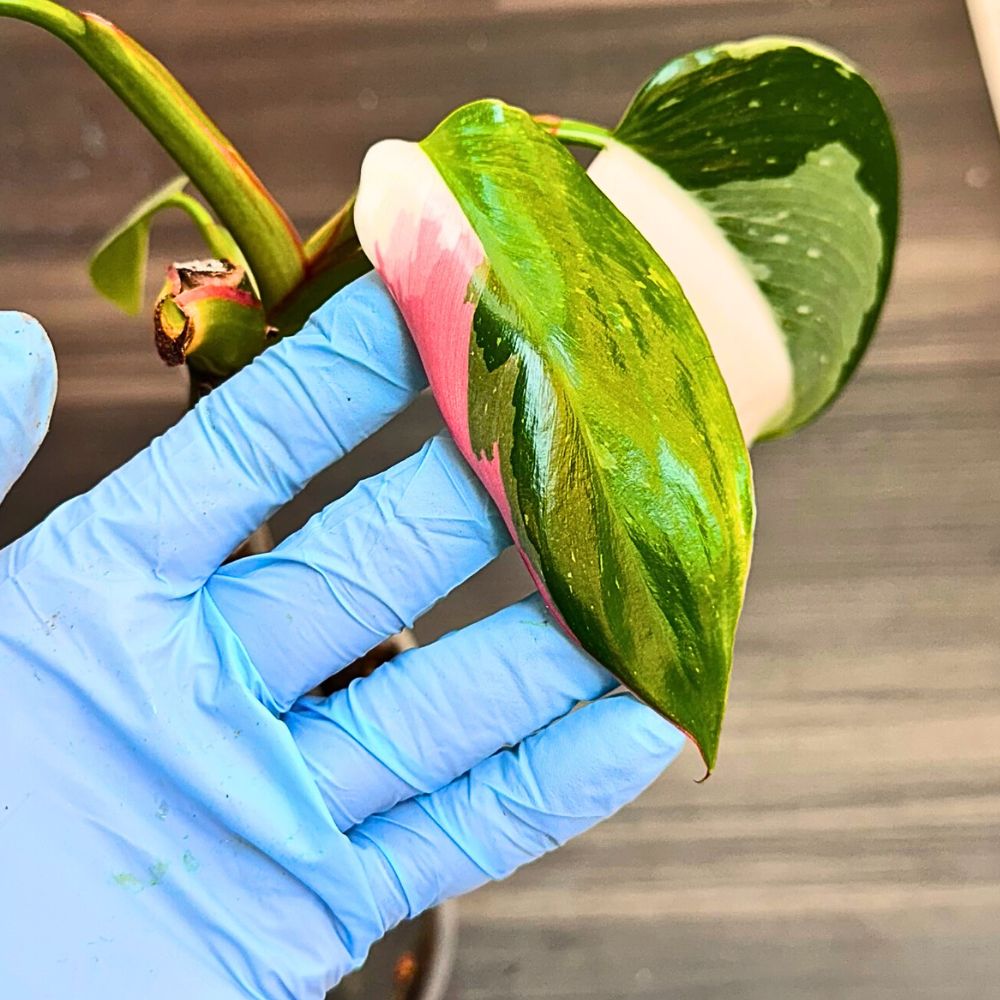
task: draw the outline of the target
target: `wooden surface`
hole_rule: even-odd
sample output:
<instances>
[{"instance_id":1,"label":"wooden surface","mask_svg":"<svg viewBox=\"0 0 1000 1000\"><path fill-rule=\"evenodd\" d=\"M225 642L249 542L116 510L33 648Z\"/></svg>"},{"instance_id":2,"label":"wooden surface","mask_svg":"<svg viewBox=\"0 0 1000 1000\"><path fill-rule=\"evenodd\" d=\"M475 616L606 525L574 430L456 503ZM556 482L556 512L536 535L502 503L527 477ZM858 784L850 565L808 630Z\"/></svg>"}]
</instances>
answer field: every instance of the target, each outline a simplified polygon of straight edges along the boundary
<instances>
[{"instance_id":1,"label":"wooden surface","mask_svg":"<svg viewBox=\"0 0 1000 1000\"><path fill-rule=\"evenodd\" d=\"M627 997L764 1000L803 998L981 998L1000 994L1000 518L1000 167L997 138L960 0L682 0L619 4L588 0L282 3L93 2L149 43L208 106L304 227L315 222L349 190L365 145L385 135L419 136L460 101L486 95L611 123L643 76L671 55L703 43L767 31L811 35L850 53L879 83L898 126L904 170L904 225L896 281L882 329L853 387L817 427L754 453L761 520L720 768L704 787L691 752L634 806L558 854L466 900L453 1000L609 1000ZM81 266L84 252L130 205L171 172L165 158L70 54L28 27L0 25L0 302L38 314L54 336L62 368L62 395L50 440L0 520L5 540L127 456L177 416L184 389L153 357L144 323L123 320L89 293ZM428 399L321 480L281 520L285 531L356 478L415 448L438 423ZM515 562L505 558L433 613L420 629L425 639L501 605L527 589ZM164 229L157 248L170 256L187 255L186 232L179 222Z\"/></svg>"}]
</instances>

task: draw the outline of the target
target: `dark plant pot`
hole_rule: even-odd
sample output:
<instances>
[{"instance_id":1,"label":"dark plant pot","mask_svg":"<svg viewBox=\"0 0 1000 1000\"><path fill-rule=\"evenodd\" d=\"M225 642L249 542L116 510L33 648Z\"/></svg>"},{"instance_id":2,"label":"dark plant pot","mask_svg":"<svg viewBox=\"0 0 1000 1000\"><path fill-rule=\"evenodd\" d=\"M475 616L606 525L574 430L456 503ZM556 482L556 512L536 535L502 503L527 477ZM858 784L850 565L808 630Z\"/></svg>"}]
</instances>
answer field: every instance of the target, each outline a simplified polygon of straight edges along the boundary
<instances>
[{"instance_id":1,"label":"dark plant pot","mask_svg":"<svg viewBox=\"0 0 1000 1000\"><path fill-rule=\"evenodd\" d=\"M328 994L326 1000L443 1000L453 970L458 934L457 903L449 902L400 925L374 945L364 965L346 978Z\"/></svg>"},{"instance_id":2,"label":"dark plant pot","mask_svg":"<svg viewBox=\"0 0 1000 1000\"><path fill-rule=\"evenodd\" d=\"M373 946L363 966L348 976L328 994L326 1000L443 1000L454 964L458 930L457 903L449 902L399 925ZM412 632L407 630L388 639L322 685L315 693L326 695L345 687L354 679L368 675L382 663L403 651L418 645Z\"/></svg>"},{"instance_id":3,"label":"dark plant pot","mask_svg":"<svg viewBox=\"0 0 1000 1000\"><path fill-rule=\"evenodd\" d=\"M327 994L326 1000L443 1000L454 965L458 931L457 903L449 902L397 926L373 946L363 966L349 975ZM315 689L312 694L326 696L347 687L353 680L370 675L380 665L400 653L417 645L416 637L408 629L389 638ZM271 550L273 542L269 526L265 524L256 531L230 556L230 560ZM192 404L211 387L193 385Z\"/></svg>"}]
</instances>

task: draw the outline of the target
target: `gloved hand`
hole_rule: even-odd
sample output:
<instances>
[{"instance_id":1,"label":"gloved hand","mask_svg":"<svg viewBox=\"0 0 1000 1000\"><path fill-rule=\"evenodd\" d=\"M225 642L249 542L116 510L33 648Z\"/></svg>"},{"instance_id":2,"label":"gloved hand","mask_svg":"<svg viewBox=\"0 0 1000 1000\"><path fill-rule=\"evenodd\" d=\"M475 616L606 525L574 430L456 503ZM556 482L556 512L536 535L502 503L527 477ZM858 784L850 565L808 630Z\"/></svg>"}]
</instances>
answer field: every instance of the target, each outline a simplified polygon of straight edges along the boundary
<instances>
[{"instance_id":1,"label":"gloved hand","mask_svg":"<svg viewBox=\"0 0 1000 1000\"><path fill-rule=\"evenodd\" d=\"M378 278L369 275L329 302L299 334L268 351L107 480L62 507L0 555L0 980L4 997L97 1000L258 997L316 998L363 959L370 945L400 919L509 872L597 822L637 794L677 754L683 740L670 725L629 696L609 696L614 680L562 634L534 597L393 661L326 700L303 693L414 619L508 544L501 522L448 439L442 437L321 512L272 553L218 568L225 555L319 470L339 458L408 404L426 383L400 319ZM55 382L52 354L40 326L20 314L5 314L0 325L0 490L16 479L43 435ZM578 700L594 703L567 715Z\"/></svg>"}]
</instances>

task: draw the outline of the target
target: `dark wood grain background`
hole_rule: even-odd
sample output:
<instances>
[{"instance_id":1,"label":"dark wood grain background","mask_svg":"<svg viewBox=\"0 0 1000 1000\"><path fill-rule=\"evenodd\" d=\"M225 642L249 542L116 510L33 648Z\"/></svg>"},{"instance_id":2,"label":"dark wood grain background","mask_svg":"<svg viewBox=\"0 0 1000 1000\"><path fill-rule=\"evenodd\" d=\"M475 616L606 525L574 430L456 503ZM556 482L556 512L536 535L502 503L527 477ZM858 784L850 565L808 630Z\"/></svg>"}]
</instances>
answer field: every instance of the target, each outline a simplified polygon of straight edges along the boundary
<instances>
[{"instance_id":1,"label":"dark wood grain background","mask_svg":"<svg viewBox=\"0 0 1000 1000\"><path fill-rule=\"evenodd\" d=\"M763 1000L981 998L1000 995L1000 517L1000 161L995 130L960 0L653 0L630 4L592 0L225 2L93 1L100 10L149 43L217 118L304 228L316 223L351 189L364 148L384 136L419 137L457 103L485 95L612 123L641 79L669 56L710 41L765 32L811 35L848 53L877 80L897 124L904 172L904 221L896 280L882 329L853 386L817 427L754 452L760 510L758 539L720 768L704 787L690 752L633 807L566 849L465 901L454 1000L665 998ZM129 455L177 417L184 383L155 360L145 323L123 319L88 290L81 260L104 230L172 171L164 156L72 54L27 26L0 26L0 304L33 312L49 327L59 355L63 381L51 437L0 518L0 540L9 539ZM413 450L439 423L428 399L319 481L279 521L284 532L358 478ZM528 589L514 561L503 559L434 612L420 627L425 639L492 610ZM158 231L158 255L187 257L195 247L179 219Z\"/></svg>"}]
</instances>

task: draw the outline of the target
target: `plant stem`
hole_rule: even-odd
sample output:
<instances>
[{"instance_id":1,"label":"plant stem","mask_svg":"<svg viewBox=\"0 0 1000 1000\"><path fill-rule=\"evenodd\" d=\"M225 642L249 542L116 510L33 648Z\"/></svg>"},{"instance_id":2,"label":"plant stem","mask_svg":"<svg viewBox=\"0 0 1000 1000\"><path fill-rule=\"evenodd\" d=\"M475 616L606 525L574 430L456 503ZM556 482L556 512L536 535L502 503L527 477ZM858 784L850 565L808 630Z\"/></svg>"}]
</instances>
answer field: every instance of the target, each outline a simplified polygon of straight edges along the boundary
<instances>
[{"instance_id":1,"label":"plant stem","mask_svg":"<svg viewBox=\"0 0 1000 1000\"><path fill-rule=\"evenodd\" d=\"M162 207L175 207L185 212L194 223L213 255L219 258L226 258L230 256L229 248L217 239L218 225L210 214L197 200L186 194L182 193L172 196L162 203Z\"/></svg>"},{"instance_id":2,"label":"plant stem","mask_svg":"<svg viewBox=\"0 0 1000 1000\"><path fill-rule=\"evenodd\" d=\"M346 285L371 269L371 265L361 248L356 233L353 214L356 192L352 192L344 204L305 241L306 276L285 300L269 311L268 319L283 337L297 331L320 305Z\"/></svg>"},{"instance_id":3,"label":"plant stem","mask_svg":"<svg viewBox=\"0 0 1000 1000\"><path fill-rule=\"evenodd\" d=\"M371 270L372 266L359 244L355 235L339 244L334 251L328 251L312 266L306 277L283 302L268 312L268 319L282 337L296 333L305 323L311 314L333 295L352 281Z\"/></svg>"},{"instance_id":4,"label":"plant stem","mask_svg":"<svg viewBox=\"0 0 1000 1000\"><path fill-rule=\"evenodd\" d=\"M547 115L538 115L534 117L538 123L548 128L552 135L565 144L575 144L597 149L603 149L612 137L611 131L601 126L580 120Z\"/></svg>"},{"instance_id":5,"label":"plant stem","mask_svg":"<svg viewBox=\"0 0 1000 1000\"><path fill-rule=\"evenodd\" d=\"M160 62L122 31L94 13L77 14L50 0L0 0L0 16L15 18L41 27L73 48L133 112L186 173L241 248L260 287L262 300L266 306L281 302L304 277L305 263L300 239L291 222L236 149L203 110Z\"/></svg>"},{"instance_id":6,"label":"plant stem","mask_svg":"<svg viewBox=\"0 0 1000 1000\"><path fill-rule=\"evenodd\" d=\"M313 268L320 264L323 258L340 244L356 237L354 225L353 213L356 196L355 190L341 207L305 241L304 248L308 267Z\"/></svg>"}]
</instances>

